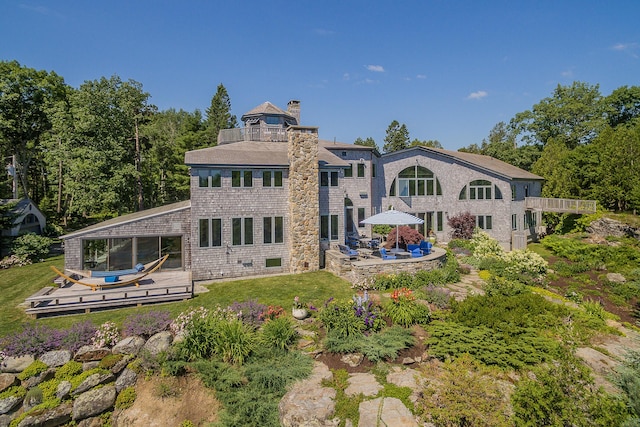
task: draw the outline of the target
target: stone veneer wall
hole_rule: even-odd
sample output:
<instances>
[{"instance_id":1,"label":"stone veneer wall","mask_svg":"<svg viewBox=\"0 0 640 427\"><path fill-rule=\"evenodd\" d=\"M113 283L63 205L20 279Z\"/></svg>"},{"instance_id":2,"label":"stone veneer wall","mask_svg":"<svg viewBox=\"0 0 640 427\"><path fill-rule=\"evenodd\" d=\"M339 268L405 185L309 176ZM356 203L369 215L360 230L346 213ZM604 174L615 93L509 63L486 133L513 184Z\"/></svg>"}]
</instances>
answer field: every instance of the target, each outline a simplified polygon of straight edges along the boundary
<instances>
[{"instance_id":1,"label":"stone veneer wall","mask_svg":"<svg viewBox=\"0 0 640 427\"><path fill-rule=\"evenodd\" d=\"M290 269L291 273L297 273L319 270L319 177L318 154L318 139L317 128L295 126L288 133L289 183L289 239Z\"/></svg>"},{"instance_id":2,"label":"stone veneer wall","mask_svg":"<svg viewBox=\"0 0 640 427\"><path fill-rule=\"evenodd\" d=\"M432 254L421 258L413 258L402 260L388 260L383 262L380 258L376 259L357 261L352 261L346 256L337 250L328 250L325 252L326 270L354 284L360 284L369 280L380 274L397 274L403 272L414 274L422 270L432 270L441 267L446 261L446 252L442 249L434 248Z\"/></svg>"}]
</instances>

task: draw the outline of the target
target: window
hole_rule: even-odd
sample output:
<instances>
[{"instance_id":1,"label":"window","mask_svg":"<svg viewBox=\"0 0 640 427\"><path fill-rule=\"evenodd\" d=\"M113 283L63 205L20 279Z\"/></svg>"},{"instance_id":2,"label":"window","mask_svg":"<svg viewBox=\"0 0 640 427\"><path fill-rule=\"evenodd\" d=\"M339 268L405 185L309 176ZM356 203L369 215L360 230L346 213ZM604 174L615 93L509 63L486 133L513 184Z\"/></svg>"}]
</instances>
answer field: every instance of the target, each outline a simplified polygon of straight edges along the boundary
<instances>
[{"instance_id":1,"label":"window","mask_svg":"<svg viewBox=\"0 0 640 427\"><path fill-rule=\"evenodd\" d=\"M320 218L320 238L323 239L329 239L329 216L327 215L321 215Z\"/></svg>"},{"instance_id":2,"label":"window","mask_svg":"<svg viewBox=\"0 0 640 427\"><path fill-rule=\"evenodd\" d=\"M342 157L346 157L347 156L347 152L346 151L342 151L341 154Z\"/></svg>"},{"instance_id":3,"label":"window","mask_svg":"<svg viewBox=\"0 0 640 427\"><path fill-rule=\"evenodd\" d=\"M331 186L333 187L338 186L338 172L336 171L332 171L330 174L331 182Z\"/></svg>"},{"instance_id":4,"label":"window","mask_svg":"<svg viewBox=\"0 0 640 427\"><path fill-rule=\"evenodd\" d=\"M338 215L331 215L331 240L338 240L338 234L339 236L338 227Z\"/></svg>"},{"instance_id":5,"label":"window","mask_svg":"<svg viewBox=\"0 0 640 427\"><path fill-rule=\"evenodd\" d=\"M283 183L283 175L282 171L263 171L263 187L282 187Z\"/></svg>"},{"instance_id":6,"label":"window","mask_svg":"<svg viewBox=\"0 0 640 427\"><path fill-rule=\"evenodd\" d=\"M492 216L488 215L476 215L476 226L481 229L487 230L491 230L492 228Z\"/></svg>"},{"instance_id":7,"label":"window","mask_svg":"<svg viewBox=\"0 0 640 427\"><path fill-rule=\"evenodd\" d=\"M436 227L437 227L437 231L443 231L443 213L442 211L438 211L436 214L437 218L437 222Z\"/></svg>"},{"instance_id":8,"label":"window","mask_svg":"<svg viewBox=\"0 0 640 427\"><path fill-rule=\"evenodd\" d=\"M266 116L265 120L266 124L271 125L275 125L280 124L280 118L277 116Z\"/></svg>"},{"instance_id":9,"label":"window","mask_svg":"<svg viewBox=\"0 0 640 427\"><path fill-rule=\"evenodd\" d=\"M524 227L527 228L534 227L538 224L537 223L536 213L530 211L526 211L525 213L524 220Z\"/></svg>"},{"instance_id":10,"label":"window","mask_svg":"<svg viewBox=\"0 0 640 427\"><path fill-rule=\"evenodd\" d=\"M232 245L249 245L253 244L253 218L232 218Z\"/></svg>"},{"instance_id":11,"label":"window","mask_svg":"<svg viewBox=\"0 0 640 427\"><path fill-rule=\"evenodd\" d=\"M344 169L344 176L345 178L349 178L353 177L353 164L350 163L348 167Z\"/></svg>"},{"instance_id":12,"label":"window","mask_svg":"<svg viewBox=\"0 0 640 427\"><path fill-rule=\"evenodd\" d=\"M265 244L276 243L283 243L283 217L263 217L263 241Z\"/></svg>"},{"instance_id":13,"label":"window","mask_svg":"<svg viewBox=\"0 0 640 427\"><path fill-rule=\"evenodd\" d=\"M470 183L469 188L469 199L474 200L481 200L486 199L488 200L492 198L492 187L490 182L485 180L475 180Z\"/></svg>"},{"instance_id":14,"label":"window","mask_svg":"<svg viewBox=\"0 0 640 427\"><path fill-rule=\"evenodd\" d=\"M512 214L511 218L511 222L512 230L517 230L517 214Z\"/></svg>"},{"instance_id":15,"label":"window","mask_svg":"<svg viewBox=\"0 0 640 427\"><path fill-rule=\"evenodd\" d=\"M413 166L403 170L398 174L398 178L391 183L390 196L395 196L396 194L400 197L442 195L440 183L431 171L421 166Z\"/></svg>"},{"instance_id":16,"label":"window","mask_svg":"<svg viewBox=\"0 0 640 427\"><path fill-rule=\"evenodd\" d=\"M372 162L371 169L371 174L372 178L375 178L376 176L376 164L373 164Z\"/></svg>"},{"instance_id":17,"label":"window","mask_svg":"<svg viewBox=\"0 0 640 427\"><path fill-rule=\"evenodd\" d=\"M511 187L511 198L512 200L516 200L516 186L512 184Z\"/></svg>"},{"instance_id":18,"label":"window","mask_svg":"<svg viewBox=\"0 0 640 427\"><path fill-rule=\"evenodd\" d=\"M217 218L212 219L199 219L199 247L218 247L222 245L222 232L221 219Z\"/></svg>"},{"instance_id":19,"label":"window","mask_svg":"<svg viewBox=\"0 0 640 427\"><path fill-rule=\"evenodd\" d=\"M232 173L232 187L252 187L253 181L253 174L251 170L233 170Z\"/></svg>"},{"instance_id":20,"label":"window","mask_svg":"<svg viewBox=\"0 0 640 427\"><path fill-rule=\"evenodd\" d=\"M282 258L267 258L265 261L265 267L281 267L282 265Z\"/></svg>"},{"instance_id":21,"label":"window","mask_svg":"<svg viewBox=\"0 0 640 427\"><path fill-rule=\"evenodd\" d=\"M325 187L329 186L329 184L333 187L338 186L338 171L326 172L322 171L324 172L320 172L320 185L321 187Z\"/></svg>"},{"instance_id":22,"label":"window","mask_svg":"<svg viewBox=\"0 0 640 427\"><path fill-rule=\"evenodd\" d=\"M365 208L358 208L357 212L358 218L357 217L358 223L358 227L362 228L366 226L360 222L365 219Z\"/></svg>"},{"instance_id":23,"label":"window","mask_svg":"<svg viewBox=\"0 0 640 427\"><path fill-rule=\"evenodd\" d=\"M199 183L199 187L221 187L221 170L206 169L202 169L198 171Z\"/></svg>"},{"instance_id":24,"label":"window","mask_svg":"<svg viewBox=\"0 0 640 427\"><path fill-rule=\"evenodd\" d=\"M502 193L496 185L492 185L490 181L484 180L475 180L470 182L468 186L464 186L460 192L458 199L461 200L466 200L467 198L471 200L481 200L502 199Z\"/></svg>"},{"instance_id":25,"label":"window","mask_svg":"<svg viewBox=\"0 0 640 427\"><path fill-rule=\"evenodd\" d=\"M357 177L361 178L365 176L365 164L363 163L358 163L357 166Z\"/></svg>"}]
</instances>

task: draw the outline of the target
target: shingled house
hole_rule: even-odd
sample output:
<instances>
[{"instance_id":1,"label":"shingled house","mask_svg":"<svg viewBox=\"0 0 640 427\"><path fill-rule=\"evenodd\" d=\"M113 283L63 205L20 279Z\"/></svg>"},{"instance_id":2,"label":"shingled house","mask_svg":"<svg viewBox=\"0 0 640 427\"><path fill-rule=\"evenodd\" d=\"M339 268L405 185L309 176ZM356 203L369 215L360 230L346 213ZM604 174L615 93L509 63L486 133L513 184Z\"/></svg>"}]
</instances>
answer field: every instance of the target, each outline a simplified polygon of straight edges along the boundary
<instances>
[{"instance_id":1,"label":"shingled house","mask_svg":"<svg viewBox=\"0 0 640 427\"><path fill-rule=\"evenodd\" d=\"M300 125L300 101L290 101L285 111L267 101L241 117L245 127L221 131L216 146L185 153L185 163L190 167L191 185L190 201L123 216L65 236L67 268L85 268L96 265L106 269L124 268L155 258L169 250L173 252L171 267L190 270L194 281L284 272L316 271L321 265L321 249L335 242L344 243L347 233L371 234L370 226L361 226L360 221L389 207L411 213L425 220L420 230L423 234L433 232L441 242L449 239L448 218L467 211L475 215L477 226L484 229L507 249L511 247L513 233L531 233L536 225L535 214L525 208L525 197L540 196L542 178L491 157L425 147L415 147L382 155L374 148L318 139L318 128Z\"/></svg>"}]
</instances>

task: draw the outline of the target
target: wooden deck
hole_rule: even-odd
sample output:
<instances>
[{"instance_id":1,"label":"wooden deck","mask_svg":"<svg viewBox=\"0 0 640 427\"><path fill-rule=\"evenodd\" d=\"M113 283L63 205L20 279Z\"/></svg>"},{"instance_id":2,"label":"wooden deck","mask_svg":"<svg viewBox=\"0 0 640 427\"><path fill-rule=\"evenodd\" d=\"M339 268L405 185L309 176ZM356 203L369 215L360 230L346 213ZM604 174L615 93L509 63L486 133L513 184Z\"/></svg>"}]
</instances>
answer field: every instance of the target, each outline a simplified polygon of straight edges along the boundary
<instances>
[{"instance_id":1,"label":"wooden deck","mask_svg":"<svg viewBox=\"0 0 640 427\"><path fill-rule=\"evenodd\" d=\"M82 285L66 283L61 288L47 287L30 296L25 300L26 306L25 312L33 317L83 313L99 310L115 309L130 306L139 306L147 304L186 300L193 297L194 287L190 272L178 271L156 272L141 280L138 286L132 285L118 288L98 290L93 291ZM100 281L103 279L90 279Z\"/></svg>"},{"instance_id":2,"label":"wooden deck","mask_svg":"<svg viewBox=\"0 0 640 427\"><path fill-rule=\"evenodd\" d=\"M568 199L557 198L525 197L525 209L547 212L584 214L591 214L596 212L596 200L590 200Z\"/></svg>"}]
</instances>

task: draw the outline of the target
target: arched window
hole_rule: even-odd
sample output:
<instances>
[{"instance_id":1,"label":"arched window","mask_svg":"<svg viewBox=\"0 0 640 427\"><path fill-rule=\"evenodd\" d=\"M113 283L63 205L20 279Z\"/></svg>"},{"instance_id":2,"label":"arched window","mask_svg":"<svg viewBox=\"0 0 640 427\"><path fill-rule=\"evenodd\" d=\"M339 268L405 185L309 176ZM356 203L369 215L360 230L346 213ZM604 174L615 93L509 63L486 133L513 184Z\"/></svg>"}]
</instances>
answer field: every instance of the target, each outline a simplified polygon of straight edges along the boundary
<instances>
[{"instance_id":1,"label":"arched window","mask_svg":"<svg viewBox=\"0 0 640 427\"><path fill-rule=\"evenodd\" d=\"M442 195L442 190L439 181L430 170L421 166L414 166L404 169L399 173L397 178L393 180L389 193L390 196L408 197L413 196L423 196Z\"/></svg>"},{"instance_id":2,"label":"arched window","mask_svg":"<svg viewBox=\"0 0 640 427\"><path fill-rule=\"evenodd\" d=\"M487 180L474 180L469 183L469 185L463 187L459 195L459 200L479 200L502 199L502 193L498 187Z\"/></svg>"}]
</instances>

